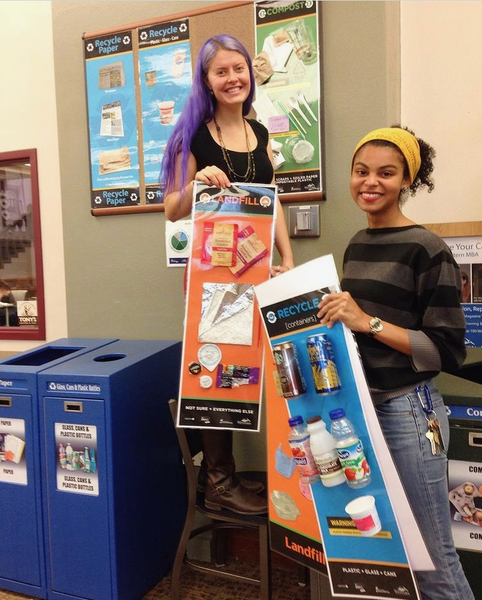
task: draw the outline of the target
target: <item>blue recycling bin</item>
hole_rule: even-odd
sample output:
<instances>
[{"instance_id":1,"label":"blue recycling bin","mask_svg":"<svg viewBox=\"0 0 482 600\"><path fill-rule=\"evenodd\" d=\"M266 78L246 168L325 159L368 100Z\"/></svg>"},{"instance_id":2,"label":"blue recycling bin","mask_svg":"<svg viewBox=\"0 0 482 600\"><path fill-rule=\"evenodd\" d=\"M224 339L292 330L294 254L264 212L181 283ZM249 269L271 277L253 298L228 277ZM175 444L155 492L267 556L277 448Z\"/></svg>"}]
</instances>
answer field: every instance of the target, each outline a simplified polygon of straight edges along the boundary
<instances>
[{"instance_id":1,"label":"blue recycling bin","mask_svg":"<svg viewBox=\"0 0 482 600\"><path fill-rule=\"evenodd\" d=\"M45 505L44 520L47 555L47 584L49 599L82 598L92 600L136 600L146 594L171 568L185 518L187 494L184 468L168 404L169 399L178 395L181 342L119 340L106 347L43 371L39 376L39 398L42 417L42 454L46 461Z\"/></svg>"},{"instance_id":2,"label":"blue recycling bin","mask_svg":"<svg viewBox=\"0 0 482 600\"><path fill-rule=\"evenodd\" d=\"M47 599L46 568L43 527L38 401L38 374L49 367L60 364L100 347L110 344L115 339L89 339L65 338L10 357L0 361L0 493L1 501L0 536L3 548L0 554L0 588Z\"/></svg>"}]
</instances>

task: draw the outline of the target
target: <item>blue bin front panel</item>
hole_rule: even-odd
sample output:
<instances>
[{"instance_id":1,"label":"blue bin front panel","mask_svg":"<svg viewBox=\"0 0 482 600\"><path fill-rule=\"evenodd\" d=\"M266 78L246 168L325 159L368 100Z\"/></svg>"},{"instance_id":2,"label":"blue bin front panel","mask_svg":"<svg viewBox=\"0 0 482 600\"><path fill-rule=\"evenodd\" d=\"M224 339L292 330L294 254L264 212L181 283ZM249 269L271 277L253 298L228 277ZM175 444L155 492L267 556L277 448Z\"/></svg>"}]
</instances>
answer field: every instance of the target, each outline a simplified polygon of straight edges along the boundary
<instances>
[{"instance_id":1,"label":"blue bin front panel","mask_svg":"<svg viewBox=\"0 0 482 600\"><path fill-rule=\"evenodd\" d=\"M28 395L15 395L7 397L2 396L3 403L0 407L0 434L13 436L16 448L15 454L8 456L13 460L3 460L0 464L1 473L0 478L0 538L2 545L0 556L0 587L11 587L6 580L40 587L43 583L41 569L44 563L43 552L42 519L40 505L40 493L38 487L38 471L39 451L35 433L35 427L32 412L32 398ZM25 444L22 450L22 440Z\"/></svg>"},{"instance_id":2,"label":"blue bin front panel","mask_svg":"<svg viewBox=\"0 0 482 600\"><path fill-rule=\"evenodd\" d=\"M104 399L92 400L47 397L43 399L47 471L47 520L49 529L47 533L50 558L49 586L52 592L96 600L107 600L112 598L111 549L111 515L109 509L108 469L109 465L107 460L104 403ZM97 495L78 489L58 489L58 480L69 480L69 474L73 481L84 474L79 470L65 470L59 476L58 443L58 432L62 425L83 432L85 427L94 432L94 440L96 464ZM72 412L68 409L76 404L80 405L80 412ZM80 437L79 448L83 447L86 438Z\"/></svg>"},{"instance_id":3,"label":"blue bin front panel","mask_svg":"<svg viewBox=\"0 0 482 600\"><path fill-rule=\"evenodd\" d=\"M169 399L178 395L181 343L146 341L118 341L107 347L42 372L39 376L39 392L46 410L44 421L46 452L49 456L56 451L55 424L72 422L96 427L98 440L104 434L105 455L102 461L99 454L99 497L57 491L51 479L56 468L55 461L49 457L49 496L46 535L50 539L51 581L47 581L50 600L68 600L74 597L92 600L137 600L149 592L171 567L184 523L187 497L185 474L178 443L168 405ZM85 564L91 565L89 532L80 539L76 532L89 520L61 520L59 495L77 500L77 512L83 515L94 508L109 516L105 518L104 532L100 528L101 519L97 519L99 531L94 538L106 551L96 559L104 562L103 568L89 569ZM58 551L57 546L63 538L81 540L74 556L68 555L69 561L76 561L80 572L78 577L58 574L65 564L65 552L73 553L68 544L64 551ZM76 402L82 402L82 412L71 416L62 412L65 401L74 408ZM105 405L101 414L92 415L89 402ZM101 594L98 581L102 580L103 589ZM102 477L102 465L106 476Z\"/></svg>"}]
</instances>

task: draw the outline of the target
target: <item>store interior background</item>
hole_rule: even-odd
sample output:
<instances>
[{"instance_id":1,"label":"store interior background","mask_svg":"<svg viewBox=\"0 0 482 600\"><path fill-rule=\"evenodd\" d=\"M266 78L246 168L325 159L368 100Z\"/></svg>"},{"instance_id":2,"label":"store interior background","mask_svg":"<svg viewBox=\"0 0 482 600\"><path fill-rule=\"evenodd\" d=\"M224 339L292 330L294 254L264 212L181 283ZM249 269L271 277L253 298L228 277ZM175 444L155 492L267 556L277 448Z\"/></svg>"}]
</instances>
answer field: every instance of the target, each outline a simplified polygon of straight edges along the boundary
<instances>
[{"instance_id":1,"label":"store interior background","mask_svg":"<svg viewBox=\"0 0 482 600\"><path fill-rule=\"evenodd\" d=\"M2 83L0 98L0 152L36 147L38 154L46 315L47 343L63 337L112 337L126 339L181 339L184 309L181 268L167 268L164 237L165 213L155 213L94 217L90 213L89 155L82 34L219 4L215 2L182 1L10 1L0 2ZM422 193L407 202L405 214L419 223L482 221L479 196L482 158L482 68L481 1L411 1L395 2L349 1L322 1L322 27L319 34L322 51L323 102L325 123L324 162L326 201L320 203L321 238L291 240L297 265L328 252L333 254L340 273L343 252L352 234L366 225L365 219L350 197L348 186L352 148L371 129L397 123L406 124L435 147L437 154L435 172L436 188L432 194ZM237 454L240 468L264 466L263 436L239 433ZM0 340L0 353L18 352L37 346L38 342ZM228 33L237 35L235 19ZM206 31L206 38L220 31Z\"/></svg>"}]
</instances>

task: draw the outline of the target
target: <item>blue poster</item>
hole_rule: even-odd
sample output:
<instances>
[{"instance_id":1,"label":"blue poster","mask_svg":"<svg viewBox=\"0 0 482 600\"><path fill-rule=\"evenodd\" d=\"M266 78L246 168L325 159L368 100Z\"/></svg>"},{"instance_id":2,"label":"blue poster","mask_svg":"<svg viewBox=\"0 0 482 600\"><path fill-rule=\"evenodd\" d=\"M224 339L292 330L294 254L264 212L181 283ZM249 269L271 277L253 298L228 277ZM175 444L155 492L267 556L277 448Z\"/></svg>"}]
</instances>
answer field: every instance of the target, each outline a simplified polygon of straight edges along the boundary
<instances>
[{"instance_id":1,"label":"blue poster","mask_svg":"<svg viewBox=\"0 0 482 600\"><path fill-rule=\"evenodd\" d=\"M159 24L138 29L139 55L139 68L142 114L144 168L146 191L146 204L162 203L162 189L159 178L163 154L167 141L182 110L191 85L191 55L189 39L189 19Z\"/></svg>"},{"instance_id":2,"label":"blue poster","mask_svg":"<svg viewBox=\"0 0 482 600\"><path fill-rule=\"evenodd\" d=\"M113 207L135 205L139 203L139 168L134 68L131 31L118 33L85 40L84 44L89 130L91 175L91 192L92 208Z\"/></svg>"},{"instance_id":3,"label":"blue poster","mask_svg":"<svg viewBox=\"0 0 482 600\"><path fill-rule=\"evenodd\" d=\"M482 347L482 237L478 236L472 236L470 237L454 237L445 239L445 240L460 268L462 281L461 301L466 321L466 336L465 341L467 348L478 348Z\"/></svg>"},{"instance_id":4,"label":"blue poster","mask_svg":"<svg viewBox=\"0 0 482 600\"><path fill-rule=\"evenodd\" d=\"M268 434L268 471L270 536L273 549L313 569L328 573L333 596L419 599L419 594L411 570L430 570L433 566L407 500L378 422L352 333L340 322L329 328L320 325L317 316L319 300L325 294L340 290L333 257L329 255L309 262L257 286L255 290L271 351L266 352L266 391ZM293 432L287 419L298 417L305 422L321 419L329 430L333 418L347 418L356 430L346 445L337 447L338 458L320 454L312 471L308 473L310 454L301 441L293 443ZM291 458L295 469L286 468ZM321 471L318 461L325 461Z\"/></svg>"}]
</instances>

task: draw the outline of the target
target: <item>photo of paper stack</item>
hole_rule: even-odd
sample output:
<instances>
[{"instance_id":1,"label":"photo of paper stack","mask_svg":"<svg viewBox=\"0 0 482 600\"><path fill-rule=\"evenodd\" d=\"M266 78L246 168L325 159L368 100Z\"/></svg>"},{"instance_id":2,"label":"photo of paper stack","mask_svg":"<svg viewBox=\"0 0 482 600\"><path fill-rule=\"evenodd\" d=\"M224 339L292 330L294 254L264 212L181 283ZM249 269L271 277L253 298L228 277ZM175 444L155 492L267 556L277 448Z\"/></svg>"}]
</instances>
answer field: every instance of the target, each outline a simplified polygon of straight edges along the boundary
<instances>
[{"instance_id":1,"label":"photo of paper stack","mask_svg":"<svg viewBox=\"0 0 482 600\"><path fill-rule=\"evenodd\" d=\"M13 462L18 465L21 460L25 445L25 442L17 436L10 434L6 434L4 441L4 457L6 462L7 461Z\"/></svg>"}]
</instances>

